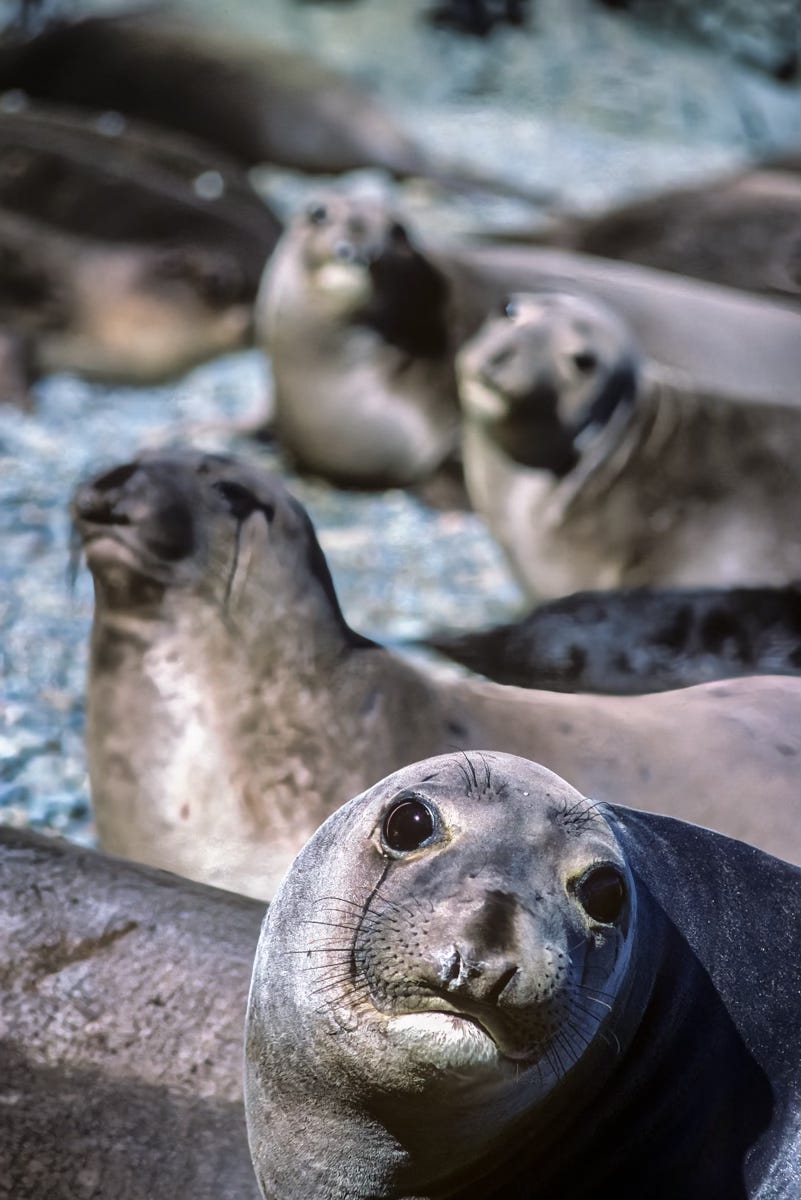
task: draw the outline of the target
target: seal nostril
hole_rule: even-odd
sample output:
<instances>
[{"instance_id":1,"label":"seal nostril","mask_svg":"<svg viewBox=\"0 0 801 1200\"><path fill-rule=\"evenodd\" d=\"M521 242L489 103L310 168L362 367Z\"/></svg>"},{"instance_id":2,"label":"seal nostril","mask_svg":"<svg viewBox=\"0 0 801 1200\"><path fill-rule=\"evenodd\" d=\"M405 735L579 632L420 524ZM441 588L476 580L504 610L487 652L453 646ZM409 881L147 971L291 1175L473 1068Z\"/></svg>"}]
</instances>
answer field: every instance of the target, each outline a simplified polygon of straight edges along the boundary
<instances>
[{"instance_id":1,"label":"seal nostril","mask_svg":"<svg viewBox=\"0 0 801 1200\"><path fill-rule=\"evenodd\" d=\"M115 506L119 499L117 493L110 496L101 494L95 486L87 485L77 492L73 502L74 511L77 517L87 522L99 525L127 525L131 522L126 514L118 510Z\"/></svg>"},{"instance_id":2,"label":"seal nostril","mask_svg":"<svg viewBox=\"0 0 801 1200\"><path fill-rule=\"evenodd\" d=\"M95 492L100 492L119 489L124 486L139 469L139 463L134 462L115 467L97 479L90 485L86 486Z\"/></svg>"},{"instance_id":3,"label":"seal nostril","mask_svg":"<svg viewBox=\"0 0 801 1200\"><path fill-rule=\"evenodd\" d=\"M496 982L488 992L486 998L488 1002L496 1004L499 1003L501 996L511 982L517 974L519 969L517 965L511 965L500 974Z\"/></svg>"}]
</instances>

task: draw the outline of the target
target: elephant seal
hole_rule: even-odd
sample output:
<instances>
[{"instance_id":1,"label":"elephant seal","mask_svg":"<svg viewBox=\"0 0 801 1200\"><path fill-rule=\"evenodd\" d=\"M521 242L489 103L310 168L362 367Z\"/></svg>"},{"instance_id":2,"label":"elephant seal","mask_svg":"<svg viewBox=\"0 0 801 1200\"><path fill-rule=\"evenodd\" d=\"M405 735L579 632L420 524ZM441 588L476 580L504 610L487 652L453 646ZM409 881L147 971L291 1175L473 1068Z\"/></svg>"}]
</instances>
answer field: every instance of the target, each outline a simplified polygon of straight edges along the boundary
<instances>
[{"instance_id":1,"label":"elephant seal","mask_svg":"<svg viewBox=\"0 0 801 1200\"><path fill-rule=\"evenodd\" d=\"M433 634L422 643L479 673L506 685L569 691L633 694L690 686L707 681L753 674L801 674L801 587L797 584L782 588L639 589L580 593L537 607L518 621L475 632Z\"/></svg>"},{"instance_id":2,"label":"elephant seal","mask_svg":"<svg viewBox=\"0 0 801 1200\"><path fill-rule=\"evenodd\" d=\"M281 231L281 223L248 181L246 174L215 147L110 112L86 113L29 101L19 94L12 105L0 98L0 207L68 234L103 242L192 247L218 256L231 281L237 280L242 301L253 302L263 268Z\"/></svg>"},{"instance_id":3,"label":"elephant seal","mask_svg":"<svg viewBox=\"0 0 801 1200\"><path fill-rule=\"evenodd\" d=\"M248 983L264 905L74 846L60 839L0 826L0 1193L16 1200L70 1197L74 1200L217 1200L224 1195L253 1200L259 1196L247 1150L241 1079L241 1042Z\"/></svg>"},{"instance_id":4,"label":"elephant seal","mask_svg":"<svg viewBox=\"0 0 801 1200\"><path fill-rule=\"evenodd\" d=\"M770 162L730 176L641 197L597 214L564 216L526 239L531 242L636 263L758 293L774 299L801 299L801 180L795 172L772 168Z\"/></svg>"},{"instance_id":5,"label":"elephant seal","mask_svg":"<svg viewBox=\"0 0 801 1200\"><path fill-rule=\"evenodd\" d=\"M589 800L542 766L507 754L473 753L438 757L404 768L343 807L324 824L299 855L265 918L254 967L247 1018L245 1095L250 1147L264 1197L373 1199L596 1200L600 1197L704 1200L789 1197L798 1190L799 870L766 854L685 822Z\"/></svg>"},{"instance_id":6,"label":"elephant seal","mask_svg":"<svg viewBox=\"0 0 801 1200\"><path fill-rule=\"evenodd\" d=\"M513 295L503 315L489 317L480 331L458 352L457 369L463 413L463 461L469 497L507 553L516 574L535 597L555 597L583 589L640 586L782 585L801 577L801 541L797 518L801 503L798 463L801 456L801 405L766 399L750 401L703 393L693 380L643 358L632 332L616 312L592 297L562 292Z\"/></svg>"},{"instance_id":7,"label":"elephant seal","mask_svg":"<svg viewBox=\"0 0 801 1200\"><path fill-rule=\"evenodd\" d=\"M0 325L24 345L31 375L68 370L93 378L132 384L150 384L169 379L212 357L246 346L251 337L252 301L246 282L228 254L202 246L117 243L75 236L11 212L0 210Z\"/></svg>"},{"instance_id":8,"label":"elephant seal","mask_svg":"<svg viewBox=\"0 0 801 1200\"><path fill-rule=\"evenodd\" d=\"M454 451L458 434L458 407L448 315L448 286L443 275L413 243L398 216L381 200L329 192L297 214L280 240L264 276L257 303L255 330L270 356L275 387L275 427L280 440L300 466L341 485L369 487L405 486L432 474Z\"/></svg>"},{"instance_id":9,"label":"elephant seal","mask_svg":"<svg viewBox=\"0 0 801 1200\"><path fill-rule=\"evenodd\" d=\"M798 680L761 677L645 697L569 696L438 677L356 634L345 621L309 517L278 480L253 466L229 457L177 452L143 456L80 485L72 501L73 519L96 584L87 703L87 749L96 828L104 849L249 894L269 897L298 849L335 808L385 774L422 756L481 745L535 756L594 795L694 819L793 857L798 854Z\"/></svg>"},{"instance_id":10,"label":"elephant seal","mask_svg":"<svg viewBox=\"0 0 801 1200\"><path fill-rule=\"evenodd\" d=\"M308 57L269 45L243 44L174 13L165 18L151 11L53 22L31 39L8 39L0 49L0 92L15 88L40 99L88 110L112 110L155 125L166 126L213 144L245 168L272 162L304 172L335 173L376 165L400 176L425 174L425 156L391 119L378 102L339 73Z\"/></svg>"}]
</instances>

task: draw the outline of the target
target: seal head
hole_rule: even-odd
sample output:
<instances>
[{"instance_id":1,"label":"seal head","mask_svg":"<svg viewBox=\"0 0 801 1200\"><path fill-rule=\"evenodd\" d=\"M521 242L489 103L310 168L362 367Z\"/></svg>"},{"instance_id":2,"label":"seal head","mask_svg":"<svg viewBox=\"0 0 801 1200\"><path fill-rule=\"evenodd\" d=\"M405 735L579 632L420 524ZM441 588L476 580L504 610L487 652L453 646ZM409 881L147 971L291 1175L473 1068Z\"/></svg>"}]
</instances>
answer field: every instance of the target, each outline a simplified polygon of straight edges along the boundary
<instances>
[{"instance_id":1,"label":"seal head","mask_svg":"<svg viewBox=\"0 0 801 1200\"><path fill-rule=\"evenodd\" d=\"M481 424L510 459L529 467L545 469L560 477L577 464L583 444L607 423L619 406L631 407L637 389L638 355L632 336L621 319L598 300L562 292L511 295L500 316L491 316L456 358L460 395L466 413Z\"/></svg>"},{"instance_id":2,"label":"seal head","mask_svg":"<svg viewBox=\"0 0 801 1200\"><path fill-rule=\"evenodd\" d=\"M455 1164L481 1172L509 1147L509 1134L532 1108L557 1101L576 1075L609 1052L629 988L629 967L636 923L634 892L624 852L602 814L553 773L529 763L522 779L504 768L506 756L470 754L434 758L391 776L331 818L301 853L270 909L257 958L250 1000L247 1093L252 1153L265 1196L396 1196L448 1194ZM298 1152L287 1132L302 1108L311 1108L301 1156L310 1174L298 1177ZM364 1124L369 1150L353 1159L346 1131Z\"/></svg>"},{"instance_id":3,"label":"seal head","mask_svg":"<svg viewBox=\"0 0 801 1200\"><path fill-rule=\"evenodd\" d=\"M297 857L265 919L255 963L247 1018L246 1103L251 1151L262 1192L271 1200L410 1200L554 1200L581 1200L727 1196L741 1200L791 1194L797 1185L798 870L746 845L680 821L589 801L546 768L510 755L470 752L429 759L390 776L331 816Z\"/></svg>"}]
</instances>

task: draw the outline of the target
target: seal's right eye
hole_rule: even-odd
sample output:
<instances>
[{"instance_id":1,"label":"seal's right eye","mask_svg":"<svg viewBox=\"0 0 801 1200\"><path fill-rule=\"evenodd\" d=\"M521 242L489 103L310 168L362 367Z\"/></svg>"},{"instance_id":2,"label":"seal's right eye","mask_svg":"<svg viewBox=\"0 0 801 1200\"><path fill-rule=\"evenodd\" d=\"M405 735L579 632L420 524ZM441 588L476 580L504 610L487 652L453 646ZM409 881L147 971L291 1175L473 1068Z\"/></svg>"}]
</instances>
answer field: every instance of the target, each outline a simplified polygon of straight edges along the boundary
<instances>
[{"instance_id":1,"label":"seal's right eye","mask_svg":"<svg viewBox=\"0 0 801 1200\"><path fill-rule=\"evenodd\" d=\"M418 797L406 796L396 801L385 814L382 825L382 840L388 849L397 853L409 853L422 847L435 833L436 823L430 807Z\"/></svg>"},{"instance_id":2,"label":"seal's right eye","mask_svg":"<svg viewBox=\"0 0 801 1200\"><path fill-rule=\"evenodd\" d=\"M310 204L306 211L306 215L309 223L319 225L325 223L328 217L327 207L323 204L318 202Z\"/></svg>"},{"instance_id":3,"label":"seal's right eye","mask_svg":"<svg viewBox=\"0 0 801 1200\"><path fill-rule=\"evenodd\" d=\"M231 481L219 481L212 485L214 490L222 497L233 516L239 521L246 519L253 512L259 510L264 512L267 519L271 520L274 514L274 507L261 502L258 497L241 484Z\"/></svg>"},{"instance_id":4,"label":"seal's right eye","mask_svg":"<svg viewBox=\"0 0 801 1200\"><path fill-rule=\"evenodd\" d=\"M586 913L592 920L602 924L614 924L622 914L626 898L625 881L619 869L611 864L600 864L587 871L576 886L576 896Z\"/></svg>"}]
</instances>

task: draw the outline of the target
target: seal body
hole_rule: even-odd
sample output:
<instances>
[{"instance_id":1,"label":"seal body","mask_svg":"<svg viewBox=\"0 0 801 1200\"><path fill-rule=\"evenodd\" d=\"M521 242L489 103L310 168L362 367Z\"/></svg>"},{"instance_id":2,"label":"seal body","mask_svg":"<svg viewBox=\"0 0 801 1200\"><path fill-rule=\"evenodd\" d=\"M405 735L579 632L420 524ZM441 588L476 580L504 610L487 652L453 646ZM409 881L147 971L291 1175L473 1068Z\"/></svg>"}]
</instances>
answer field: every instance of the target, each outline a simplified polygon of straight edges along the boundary
<instances>
[{"instance_id":1,"label":"seal body","mask_svg":"<svg viewBox=\"0 0 801 1200\"><path fill-rule=\"evenodd\" d=\"M101 855L60 840L0 826L0 1192L17 1200L70 1196L83 1200L99 1196L130 1200L214 1200L225 1194L254 1200L258 1193L247 1150L241 1083L241 1037L248 983L263 905Z\"/></svg>"},{"instance_id":2,"label":"seal body","mask_svg":"<svg viewBox=\"0 0 801 1200\"><path fill-rule=\"evenodd\" d=\"M433 634L424 643L477 672L504 684L557 690L632 694L690 686L707 681L751 674L796 674L801 672L801 594L796 584L784 588L696 589L608 591L580 593L539 606L518 621L475 632Z\"/></svg>"},{"instance_id":3,"label":"seal body","mask_svg":"<svg viewBox=\"0 0 801 1200\"><path fill-rule=\"evenodd\" d=\"M754 292L775 299L798 300L801 295L799 272L801 181L797 172L775 169L769 163L735 175L640 198L594 215L564 217L532 238L534 242L567 248L578 252L639 263L651 267Z\"/></svg>"},{"instance_id":4,"label":"seal body","mask_svg":"<svg viewBox=\"0 0 801 1200\"><path fill-rule=\"evenodd\" d=\"M213 356L245 346L251 330L251 301L241 295L242 281L227 254L190 246L164 246L105 242L71 235L4 210L0 215L0 320L9 333L26 344L30 374L35 375L70 369L88 377L127 383L150 384L170 379Z\"/></svg>"},{"instance_id":5,"label":"seal body","mask_svg":"<svg viewBox=\"0 0 801 1200\"><path fill-rule=\"evenodd\" d=\"M381 166L398 175L424 173L424 156L371 96L344 77L309 58L266 45L238 44L196 23L132 13L121 17L90 16L76 21L55 23L31 39L6 42L0 53L0 91L19 89L41 99L87 109L116 111L140 120L176 129L215 145L245 167L271 162L303 171L333 173L368 166Z\"/></svg>"},{"instance_id":6,"label":"seal body","mask_svg":"<svg viewBox=\"0 0 801 1200\"><path fill-rule=\"evenodd\" d=\"M79 487L72 512L96 583L87 703L87 746L95 820L102 846L110 851L258 896L269 896L296 852L324 819L347 798L418 755L485 745L535 754L597 796L677 814L773 847L787 857L797 854L798 684L789 678L751 679L646 697L564 696L473 681L440 679L352 632L341 613L322 552L305 512L276 479L233 458L188 453L143 456Z\"/></svg>"},{"instance_id":7,"label":"seal body","mask_svg":"<svg viewBox=\"0 0 801 1200\"><path fill-rule=\"evenodd\" d=\"M801 501L797 464L801 448L801 407L796 403L752 401L699 392L685 376L642 361L638 345L619 316L594 299L573 294L544 292L514 296L503 317L491 317L458 354L459 389L465 416L463 451L467 488L475 508L484 515L522 582L537 597L552 597L587 588L769 584L787 584L801 574L801 546L796 517Z\"/></svg>"},{"instance_id":8,"label":"seal body","mask_svg":"<svg viewBox=\"0 0 801 1200\"><path fill-rule=\"evenodd\" d=\"M591 802L539 765L506 755L481 752L433 758L392 775L332 815L300 854L267 914L256 957L247 1020L245 1093L251 1151L264 1197L496 1198L589 1200L599 1196L774 1197L791 1195L798 1183L798 870L740 843L672 819Z\"/></svg>"},{"instance_id":9,"label":"seal body","mask_svg":"<svg viewBox=\"0 0 801 1200\"><path fill-rule=\"evenodd\" d=\"M257 334L270 355L275 383L276 428L282 442L300 465L339 484L373 487L408 485L432 473L455 449L458 430L458 407L452 357L454 349L448 320L449 290L445 277L412 242L399 218L382 201L329 192L297 215L279 244L261 286L256 316Z\"/></svg>"},{"instance_id":10,"label":"seal body","mask_svg":"<svg viewBox=\"0 0 801 1200\"><path fill-rule=\"evenodd\" d=\"M262 269L280 233L281 224L252 186L242 169L217 148L202 141L127 118L116 112L86 112L28 100L23 94L13 94L0 107L0 196L2 208L66 233L94 241L168 247L191 247L218 256L218 288L221 298L227 288L242 301L253 301Z\"/></svg>"}]
</instances>

